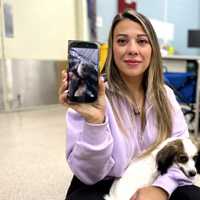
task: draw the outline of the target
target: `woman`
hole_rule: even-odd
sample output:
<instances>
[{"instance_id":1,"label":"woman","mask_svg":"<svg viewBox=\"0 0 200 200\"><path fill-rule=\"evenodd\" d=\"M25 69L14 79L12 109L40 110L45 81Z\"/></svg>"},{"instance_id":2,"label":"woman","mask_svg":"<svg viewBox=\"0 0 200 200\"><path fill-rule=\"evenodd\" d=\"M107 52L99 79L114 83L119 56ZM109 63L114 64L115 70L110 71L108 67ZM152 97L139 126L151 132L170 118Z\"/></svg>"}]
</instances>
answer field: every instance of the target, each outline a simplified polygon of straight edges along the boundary
<instances>
[{"instance_id":1,"label":"woman","mask_svg":"<svg viewBox=\"0 0 200 200\"><path fill-rule=\"evenodd\" d=\"M183 114L172 90L163 84L162 64L159 46L155 33L149 20L141 14L133 11L127 11L114 17L109 37L108 44L109 48L107 60L105 65L107 77L107 81L105 84L100 78L99 85L98 99L95 103L89 104L79 104L67 105L69 108L67 112L67 161L74 175L68 191L66 199L71 200L88 199L102 200L104 195L109 192L113 179L121 176L131 160L137 156L143 156L151 151L164 140L169 137L188 137L188 131ZM172 167L166 174L157 178L151 186L141 188L132 196L131 200L166 200L170 197L171 200L186 199L197 200L200 196L200 191L196 186L191 186L191 182L176 168ZM66 104L67 74L63 71L63 83L60 88L60 102ZM191 198L187 197L192 193L196 195Z\"/></svg>"}]
</instances>

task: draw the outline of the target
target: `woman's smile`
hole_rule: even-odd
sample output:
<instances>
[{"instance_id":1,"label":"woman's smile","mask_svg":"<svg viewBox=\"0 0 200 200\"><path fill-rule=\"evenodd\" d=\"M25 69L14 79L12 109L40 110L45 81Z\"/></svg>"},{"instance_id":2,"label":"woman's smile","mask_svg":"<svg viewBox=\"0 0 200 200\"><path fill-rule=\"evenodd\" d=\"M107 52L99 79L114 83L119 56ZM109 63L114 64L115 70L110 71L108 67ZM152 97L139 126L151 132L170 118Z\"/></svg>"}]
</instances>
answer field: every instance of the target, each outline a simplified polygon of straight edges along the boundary
<instances>
[{"instance_id":1,"label":"woman's smile","mask_svg":"<svg viewBox=\"0 0 200 200\"><path fill-rule=\"evenodd\" d=\"M143 61L132 59L125 59L124 61L127 65L129 67L134 67L132 68L138 67L139 67L139 66L142 62Z\"/></svg>"}]
</instances>

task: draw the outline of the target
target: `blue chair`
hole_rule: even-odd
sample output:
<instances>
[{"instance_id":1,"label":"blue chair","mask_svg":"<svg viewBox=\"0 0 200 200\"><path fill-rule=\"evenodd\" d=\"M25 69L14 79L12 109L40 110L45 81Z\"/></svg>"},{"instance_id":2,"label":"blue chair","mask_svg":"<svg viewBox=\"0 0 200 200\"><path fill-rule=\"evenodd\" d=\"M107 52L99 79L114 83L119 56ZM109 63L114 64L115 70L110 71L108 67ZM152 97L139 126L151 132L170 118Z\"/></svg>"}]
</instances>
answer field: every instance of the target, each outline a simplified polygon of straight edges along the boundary
<instances>
[{"instance_id":1,"label":"blue chair","mask_svg":"<svg viewBox=\"0 0 200 200\"><path fill-rule=\"evenodd\" d=\"M179 103L182 104L187 105L187 107L184 107L182 108L184 115L186 118L188 122L188 127L190 132L193 133L194 131L193 123L195 118L194 104L196 100L196 94L197 78L196 74L193 72L164 72L164 78L165 84L172 88L176 96Z\"/></svg>"}]
</instances>

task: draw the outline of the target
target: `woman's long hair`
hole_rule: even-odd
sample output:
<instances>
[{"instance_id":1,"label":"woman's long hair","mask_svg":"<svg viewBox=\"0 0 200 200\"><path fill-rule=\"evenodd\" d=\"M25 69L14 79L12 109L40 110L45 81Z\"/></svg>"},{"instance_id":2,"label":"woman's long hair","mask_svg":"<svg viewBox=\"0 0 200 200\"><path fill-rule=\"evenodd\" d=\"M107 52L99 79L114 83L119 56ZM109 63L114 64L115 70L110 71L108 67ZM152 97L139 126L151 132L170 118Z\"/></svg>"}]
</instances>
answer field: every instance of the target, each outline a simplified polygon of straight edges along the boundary
<instances>
[{"instance_id":1,"label":"woman's long hair","mask_svg":"<svg viewBox=\"0 0 200 200\"><path fill-rule=\"evenodd\" d=\"M151 60L149 66L144 74L143 80L143 84L146 95L151 103L156 114L157 134L156 140L154 142L145 152L143 155L145 155L152 151L155 147L168 137L171 135L172 127L172 120L170 108L171 108L164 86L162 66L162 62L159 44L154 30L150 22L146 17L141 14L131 10L128 10L121 14L117 14L113 20L109 36L108 46L109 46L107 59L105 65L108 83L108 87L106 91L108 99L111 103L116 119L122 132L126 133L126 121L123 121L123 117L122 112L124 112L120 110L120 105L122 102L127 104L131 114L131 119L134 119L133 104L130 98L130 93L125 83L121 77L117 67L114 60L113 53L113 33L116 26L119 22L125 19L128 19L138 23L141 25L148 36L152 50ZM145 111L143 107L142 122L142 130L144 130L146 122ZM134 120L132 120L133 125L134 127Z\"/></svg>"}]
</instances>

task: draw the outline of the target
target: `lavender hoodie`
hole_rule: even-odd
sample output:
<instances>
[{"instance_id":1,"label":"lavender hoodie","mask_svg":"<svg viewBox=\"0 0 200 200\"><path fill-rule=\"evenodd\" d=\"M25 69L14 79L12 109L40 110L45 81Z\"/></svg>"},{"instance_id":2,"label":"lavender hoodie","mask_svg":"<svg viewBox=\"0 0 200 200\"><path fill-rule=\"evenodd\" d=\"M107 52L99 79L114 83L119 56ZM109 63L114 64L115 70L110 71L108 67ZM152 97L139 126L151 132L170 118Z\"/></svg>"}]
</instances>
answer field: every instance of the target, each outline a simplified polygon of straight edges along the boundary
<instances>
[{"instance_id":1,"label":"lavender hoodie","mask_svg":"<svg viewBox=\"0 0 200 200\"><path fill-rule=\"evenodd\" d=\"M129 134L127 135L121 132L118 126L108 99L106 99L106 119L104 124L91 124L86 122L80 114L71 109L68 109L66 117L67 125L67 151L66 155L68 163L72 171L80 180L86 184L93 184L103 179L111 177L120 177L132 159L146 148L153 143L157 135L155 111L150 103L149 104L148 97L145 104L146 116L146 126L142 137L141 138L140 117L136 115L135 118L135 125L132 126L128 117L128 109L125 104L121 104L122 115L126 122L127 122L125 126ZM170 194L179 186L189 184L191 183L180 170L174 167L171 167L166 174L158 177L153 184L162 188ZM173 107L172 112L173 122L172 133L172 137L189 137L187 126L183 114L172 90L166 86L167 95Z\"/></svg>"}]
</instances>

